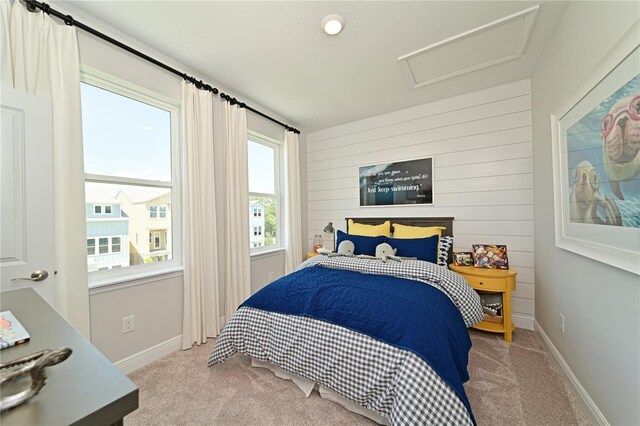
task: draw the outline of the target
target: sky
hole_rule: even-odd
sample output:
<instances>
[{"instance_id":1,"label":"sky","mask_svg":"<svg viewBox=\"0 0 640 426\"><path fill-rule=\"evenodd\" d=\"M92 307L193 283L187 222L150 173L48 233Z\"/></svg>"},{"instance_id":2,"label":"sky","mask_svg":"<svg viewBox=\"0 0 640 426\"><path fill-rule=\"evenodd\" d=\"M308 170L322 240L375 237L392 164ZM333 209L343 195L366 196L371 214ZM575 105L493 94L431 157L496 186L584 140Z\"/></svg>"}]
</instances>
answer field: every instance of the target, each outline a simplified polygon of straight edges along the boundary
<instances>
[{"instance_id":1,"label":"sky","mask_svg":"<svg viewBox=\"0 0 640 426\"><path fill-rule=\"evenodd\" d=\"M275 166L274 149L256 142L250 141L248 145L249 182L249 188L250 192L269 193L273 194L275 191L275 183L274 174Z\"/></svg>"},{"instance_id":2,"label":"sky","mask_svg":"<svg viewBox=\"0 0 640 426\"><path fill-rule=\"evenodd\" d=\"M168 111L86 84L82 82L81 91L85 173L165 181L171 181L171 117Z\"/></svg>"},{"instance_id":3,"label":"sky","mask_svg":"<svg viewBox=\"0 0 640 426\"><path fill-rule=\"evenodd\" d=\"M171 117L168 111L82 82L81 91L85 173L112 176L164 181L171 182ZM249 142L248 147L249 175L249 187L251 192L274 193L275 187L274 172L275 166L274 149L255 142Z\"/></svg>"}]
</instances>

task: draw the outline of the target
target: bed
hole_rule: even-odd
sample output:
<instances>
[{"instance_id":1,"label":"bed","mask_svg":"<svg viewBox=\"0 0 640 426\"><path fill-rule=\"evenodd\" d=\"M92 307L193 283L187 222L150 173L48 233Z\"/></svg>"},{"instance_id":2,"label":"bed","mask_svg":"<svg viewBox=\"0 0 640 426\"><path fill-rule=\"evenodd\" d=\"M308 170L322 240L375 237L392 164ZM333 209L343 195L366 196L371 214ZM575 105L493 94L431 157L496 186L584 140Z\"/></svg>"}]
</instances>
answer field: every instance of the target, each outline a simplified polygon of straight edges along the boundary
<instances>
[{"instance_id":1,"label":"bed","mask_svg":"<svg viewBox=\"0 0 640 426\"><path fill-rule=\"evenodd\" d=\"M237 352L251 356L253 366L268 368L280 377L292 380L308 395L314 387L321 395L382 424L404 425L427 424L475 424L463 384L468 379L467 364L471 343L467 329L481 320L483 316L479 298L463 277L445 267L421 260L387 261L318 255L304 262L292 273L266 286L243 303L225 326L208 360L209 366L221 363ZM359 224L377 224L386 220L410 226L443 226L443 235L452 235L453 218L352 218Z\"/></svg>"}]
</instances>

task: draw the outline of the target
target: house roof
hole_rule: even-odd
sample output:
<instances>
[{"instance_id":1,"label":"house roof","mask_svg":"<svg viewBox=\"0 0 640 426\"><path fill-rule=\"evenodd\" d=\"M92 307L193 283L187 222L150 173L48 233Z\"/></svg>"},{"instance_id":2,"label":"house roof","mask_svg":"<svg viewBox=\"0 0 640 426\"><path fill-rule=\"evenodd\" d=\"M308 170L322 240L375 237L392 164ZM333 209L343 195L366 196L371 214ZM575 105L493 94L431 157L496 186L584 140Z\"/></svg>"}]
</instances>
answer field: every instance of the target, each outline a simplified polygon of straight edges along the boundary
<instances>
[{"instance_id":1,"label":"house roof","mask_svg":"<svg viewBox=\"0 0 640 426\"><path fill-rule=\"evenodd\" d=\"M146 203L158 198L165 196L171 193L171 189L165 188L141 187L130 187L122 188L116 193L116 198L121 194L127 198L131 203L135 204Z\"/></svg>"},{"instance_id":2,"label":"house roof","mask_svg":"<svg viewBox=\"0 0 640 426\"><path fill-rule=\"evenodd\" d=\"M91 183L87 183L85 186L85 203L90 204L121 204L114 198L117 192L112 185L106 185Z\"/></svg>"}]
</instances>

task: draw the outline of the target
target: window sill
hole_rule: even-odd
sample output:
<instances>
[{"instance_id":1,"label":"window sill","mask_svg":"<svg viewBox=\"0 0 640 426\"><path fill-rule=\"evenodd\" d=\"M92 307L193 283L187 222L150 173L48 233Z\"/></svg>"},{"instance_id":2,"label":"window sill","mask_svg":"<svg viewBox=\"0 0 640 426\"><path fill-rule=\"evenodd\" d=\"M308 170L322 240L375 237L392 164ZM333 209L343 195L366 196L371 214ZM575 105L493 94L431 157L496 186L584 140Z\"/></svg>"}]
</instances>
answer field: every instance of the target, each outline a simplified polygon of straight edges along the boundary
<instances>
[{"instance_id":1,"label":"window sill","mask_svg":"<svg viewBox=\"0 0 640 426\"><path fill-rule=\"evenodd\" d=\"M183 276L183 265L169 266L165 268L138 272L125 275L108 277L93 280L89 279L89 295L97 294L110 291L118 290L123 288L150 283L160 280Z\"/></svg>"},{"instance_id":2,"label":"window sill","mask_svg":"<svg viewBox=\"0 0 640 426\"><path fill-rule=\"evenodd\" d=\"M252 260L258 258L266 257L275 255L286 252L284 247L277 247L279 248L266 249L262 251L256 251L251 253L250 256Z\"/></svg>"}]
</instances>

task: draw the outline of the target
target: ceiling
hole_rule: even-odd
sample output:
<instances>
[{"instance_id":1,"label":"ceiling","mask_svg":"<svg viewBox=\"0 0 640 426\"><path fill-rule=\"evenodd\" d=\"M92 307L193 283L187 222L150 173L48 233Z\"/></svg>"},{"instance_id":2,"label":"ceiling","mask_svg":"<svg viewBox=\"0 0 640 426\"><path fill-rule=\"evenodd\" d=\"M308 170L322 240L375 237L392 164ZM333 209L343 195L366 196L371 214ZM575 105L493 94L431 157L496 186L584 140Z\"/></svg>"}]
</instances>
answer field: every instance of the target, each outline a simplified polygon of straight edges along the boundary
<instances>
[{"instance_id":1,"label":"ceiling","mask_svg":"<svg viewBox=\"0 0 640 426\"><path fill-rule=\"evenodd\" d=\"M306 132L317 130L505 83L530 77L564 9L566 2L497 1L289 1L67 1L59 3L70 12L77 8L84 15L92 15L206 76L212 84L227 87L240 99L251 99ZM412 89L404 77L397 58L536 5L541 4L522 55L516 59ZM331 13L343 15L345 22L345 29L338 36L328 36L319 29L322 18ZM438 60L455 62L474 53L454 43L439 51Z\"/></svg>"}]
</instances>

